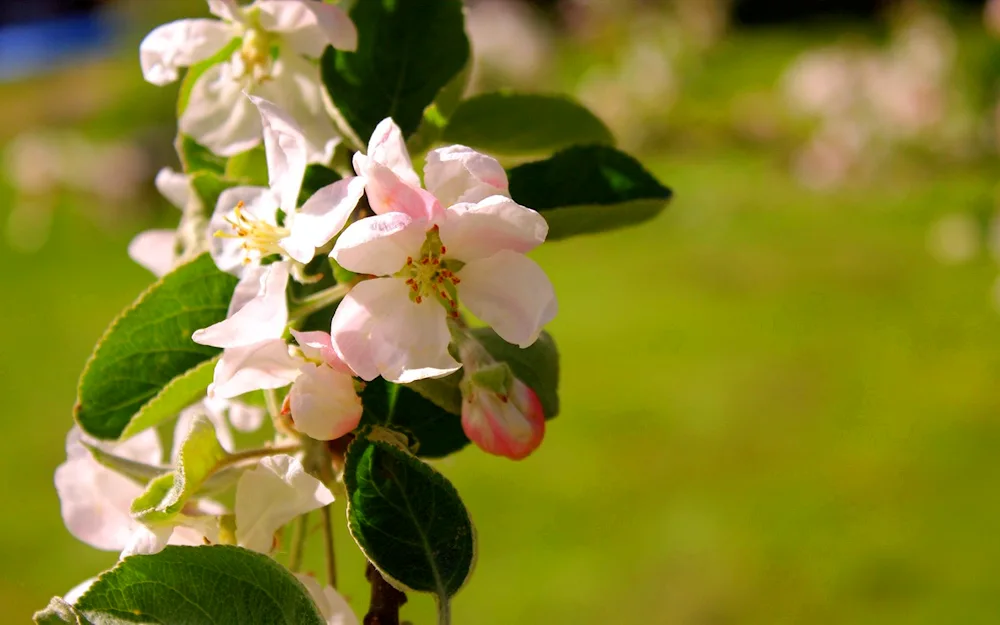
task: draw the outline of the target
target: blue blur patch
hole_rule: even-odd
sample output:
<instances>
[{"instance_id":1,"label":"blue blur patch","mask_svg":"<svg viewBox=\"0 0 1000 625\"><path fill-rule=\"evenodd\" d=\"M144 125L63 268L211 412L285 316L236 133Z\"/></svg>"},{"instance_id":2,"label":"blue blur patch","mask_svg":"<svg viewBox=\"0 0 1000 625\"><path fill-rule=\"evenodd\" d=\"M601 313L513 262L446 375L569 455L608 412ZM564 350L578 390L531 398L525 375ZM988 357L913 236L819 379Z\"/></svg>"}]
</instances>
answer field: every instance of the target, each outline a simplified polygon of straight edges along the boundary
<instances>
[{"instance_id":1,"label":"blue blur patch","mask_svg":"<svg viewBox=\"0 0 1000 625\"><path fill-rule=\"evenodd\" d=\"M82 15L52 19L43 21L0 26L0 81L10 81L88 59L104 57L112 50L117 29L111 19L98 13L90 13Z\"/></svg>"}]
</instances>

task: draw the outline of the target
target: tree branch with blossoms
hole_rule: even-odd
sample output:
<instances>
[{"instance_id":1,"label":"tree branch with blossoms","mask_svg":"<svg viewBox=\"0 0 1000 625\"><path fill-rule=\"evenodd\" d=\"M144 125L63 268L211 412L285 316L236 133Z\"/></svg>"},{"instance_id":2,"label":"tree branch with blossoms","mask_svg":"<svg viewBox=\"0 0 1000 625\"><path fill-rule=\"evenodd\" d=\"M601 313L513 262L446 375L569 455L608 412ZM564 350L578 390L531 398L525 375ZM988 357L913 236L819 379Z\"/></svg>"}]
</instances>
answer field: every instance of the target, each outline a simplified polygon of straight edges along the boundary
<instances>
[{"instance_id":1,"label":"tree branch with blossoms","mask_svg":"<svg viewBox=\"0 0 1000 625\"><path fill-rule=\"evenodd\" d=\"M545 327L558 313L556 290L541 266L527 255L546 241L633 225L658 215L672 194L633 158L617 150L606 127L581 105L560 96L488 94L461 99L470 55L460 0L355 0L349 7L313 0L208 0L211 17L182 20L155 28L139 46L142 75L155 86L181 80L177 148L182 171L162 170L155 181L160 192L181 211L178 229L143 232L129 245L129 255L158 277L110 326L83 370L64 462L54 475L66 526L80 541L122 554L118 565L58 598L34 617L38 623L112 622L125 612L156 622L358 623L356 613L336 589L331 504L337 495L347 498L346 529L366 558L373 594L363 622L395 622L408 593L431 593L439 606L439 623L449 623L452 600L469 579L475 560L476 532L456 488L432 462L473 444L483 452L516 460L535 452L558 409L559 354ZM325 554L326 583L297 571L310 549ZM310 541L305 518L323 516L324 547ZM167 450L158 433L173 429L175 443Z\"/></svg>"}]
</instances>

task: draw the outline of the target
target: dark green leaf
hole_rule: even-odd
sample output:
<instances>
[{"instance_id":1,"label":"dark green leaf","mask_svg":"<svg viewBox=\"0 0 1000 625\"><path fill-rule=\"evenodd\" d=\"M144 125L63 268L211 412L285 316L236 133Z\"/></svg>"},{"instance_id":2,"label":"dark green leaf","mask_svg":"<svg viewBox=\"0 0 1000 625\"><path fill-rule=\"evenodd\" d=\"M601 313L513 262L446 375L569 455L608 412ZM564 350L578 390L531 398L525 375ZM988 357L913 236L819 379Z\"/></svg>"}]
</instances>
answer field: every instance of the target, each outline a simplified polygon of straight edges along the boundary
<instances>
[{"instance_id":1,"label":"dark green leaf","mask_svg":"<svg viewBox=\"0 0 1000 625\"><path fill-rule=\"evenodd\" d=\"M355 3L351 16L359 32L358 48L354 53L328 48L321 59L322 77L337 109L362 142L366 142L377 124L387 117L392 117L406 136L417 130L426 107L433 102L437 94L465 65L469 55L469 45L464 29L464 19L461 0L367 0Z\"/></svg>"},{"instance_id":2,"label":"dark green leaf","mask_svg":"<svg viewBox=\"0 0 1000 625\"><path fill-rule=\"evenodd\" d=\"M486 152L511 155L547 153L573 145L592 144L614 144L614 138L603 122L587 109L569 98L560 96L525 94L489 93L475 96L462 102L454 112L444 131L442 139L446 142L466 145Z\"/></svg>"},{"instance_id":3,"label":"dark green leaf","mask_svg":"<svg viewBox=\"0 0 1000 625\"><path fill-rule=\"evenodd\" d=\"M599 232L627 226L651 219L664 209L673 194L630 156L607 146L583 146L568 148L545 160L523 164L508 171L511 195L516 202L542 212L549 224L549 241L578 234Z\"/></svg>"},{"instance_id":4,"label":"dark green leaf","mask_svg":"<svg viewBox=\"0 0 1000 625\"><path fill-rule=\"evenodd\" d=\"M458 393L457 401L446 409L409 387L390 383L379 377L367 384L362 396L364 408L362 424L385 426L407 431L418 443L415 452L418 456L432 458L443 457L460 450L470 442L463 430L460 419L461 396L457 386L462 376L460 372L441 381L442 392L453 399L452 393Z\"/></svg>"},{"instance_id":5,"label":"dark green leaf","mask_svg":"<svg viewBox=\"0 0 1000 625\"><path fill-rule=\"evenodd\" d=\"M326 625L304 586L283 567L268 556L234 546L213 545L196 547L168 546L158 554L130 556L98 579L76 604L76 609L87 618L102 623L158 623L162 625L201 623L258 623L296 625Z\"/></svg>"},{"instance_id":6,"label":"dark green leaf","mask_svg":"<svg viewBox=\"0 0 1000 625\"><path fill-rule=\"evenodd\" d=\"M192 261L178 267L151 287L111 325L97 346L82 375L74 415L83 430L97 438L118 439L134 417L145 409L179 376L184 376L219 353L218 349L194 343L190 337L194 331L225 319L236 278L217 269L209 255L203 254ZM183 401L171 395L172 405L182 405Z\"/></svg>"},{"instance_id":7,"label":"dark green leaf","mask_svg":"<svg viewBox=\"0 0 1000 625\"><path fill-rule=\"evenodd\" d=\"M185 173L191 174L204 171L214 173L220 176L224 175L227 162L227 158L216 155L189 136L184 134L179 134L175 142L175 147Z\"/></svg>"},{"instance_id":8,"label":"dark green leaf","mask_svg":"<svg viewBox=\"0 0 1000 625\"><path fill-rule=\"evenodd\" d=\"M348 524L352 535L366 555L391 582L412 590L433 593L445 602L459 590L471 572L475 556L474 531L467 512L456 490L440 473L391 442L390 435L375 436L376 432L358 437L348 448L344 478L348 494Z\"/></svg>"}]
</instances>

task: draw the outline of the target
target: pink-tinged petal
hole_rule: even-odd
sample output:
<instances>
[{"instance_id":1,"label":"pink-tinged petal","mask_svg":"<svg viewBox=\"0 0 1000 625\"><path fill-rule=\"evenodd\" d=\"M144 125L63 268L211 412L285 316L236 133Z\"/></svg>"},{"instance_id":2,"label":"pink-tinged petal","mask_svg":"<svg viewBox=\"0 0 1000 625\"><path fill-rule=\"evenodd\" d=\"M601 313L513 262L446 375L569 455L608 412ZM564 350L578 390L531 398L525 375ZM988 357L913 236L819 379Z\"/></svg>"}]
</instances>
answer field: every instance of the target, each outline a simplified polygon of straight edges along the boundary
<instances>
[{"instance_id":1,"label":"pink-tinged petal","mask_svg":"<svg viewBox=\"0 0 1000 625\"><path fill-rule=\"evenodd\" d=\"M259 253L254 251L249 252L244 249L242 239L238 238L230 220L235 219L235 208L242 203L243 210L254 218L269 224L275 224L278 200L270 190L262 187L252 187L240 186L225 190L220 195L207 229L209 248L210 253L216 265L221 270L238 276L242 275L246 268L245 259L259 260Z\"/></svg>"},{"instance_id":2,"label":"pink-tinged petal","mask_svg":"<svg viewBox=\"0 0 1000 625\"><path fill-rule=\"evenodd\" d=\"M291 235L281 241L281 245L286 249L291 257L302 263L307 263L313 258L316 249L325 245L342 229L364 193L365 180L356 176L336 182L320 189L310 197L302 207L289 219ZM292 246L300 250L299 256L292 253Z\"/></svg>"},{"instance_id":3,"label":"pink-tinged petal","mask_svg":"<svg viewBox=\"0 0 1000 625\"><path fill-rule=\"evenodd\" d=\"M150 555L160 552L167 544L174 530L173 526L166 525L151 527L139 524L133 531L119 557L121 559L134 555Z\"/></svg>"},{"instance_id":4,"label":"pink-tinged petal","mask_svg":"<svg viewBox=\"0 0 1000 625\"><path fill-rule=\"evenodd\" d=\"M320 331L302 332L291 330L291 332L302 351L305 358L316 363L324 363L334 369L350 376L353 375L353 371L340 358L332 345L332 338L329 333Z\"/></svg>"},{"instance_id":5,"label":"pink-tinged petal","mask_svg":"<svg viewBox=\"0 0 1000 625\"><path fill-rule=\"evenodd\" d=\"M284 332L288 319L286 292L289 275L288 262L278 262L266 266L260 274L257 295L248 301L225 320L206 328L195 331L191 339L200 344L224 348L241 347L251 345L270 339L280 339ZM240 296L247 292L244 288Z\"/></svg>"},{"instance_id":6,"label":"pink-tinged petal","mask_svg":"<svg viewBox=\"0 0 1000 625\"><path fill-rule=\"evenodd\" d=\"M366 190L370 206L376 214L385 214L393 212L405 213L416 219L433 219L442 213L441 205L433 194L419 187L406 183L385 165L369 160L365 170Z\"/></svg>"},{"instance_id":7,"label":"pink-tinged petal","mask_svg":"<svg viewBox=\"0 0 1000 625\"><path fill-rule=\"evenodd\" d=\"M352 376L333 369L325 365L306 364L302 367L300 375L293 382L289 395L291 417L296 429L300 432L316 440L333 440L350 432L358 425L362 412L361 400L355 389Z\"/></svg>"},{"instance_id":8,"label":"pink-tinged petal","mask_svg":"<svg viewBox=\"0 0 1000 625\"><path fill-rule=\"evenodd\" d=\"M297 205L297 201L307 164L307 148L304 133L296 121L288 114L270 101L251 95L249 98L259 111L262 123L270 186L278 196L280 208L287 214L291 214Z\"/></svg>"},{"instance_id":9,"label":"pink-tinged petal","mask_svg":"<svg viewBox=\"0 0 1000 625\"><path fill-rule=\"evenodd\" d=\"M489 453L517 460L526 457L540 445L544 436L545 420L541 402L535 393L520 380L515 380L509 394L503 398L490 390L475 388L470 396L463 400L461 420L464 432L477 446Z\"/></svg>"},{"instance_id":10,"label":"pink-tinged petal","mask_svg":"<svg viewBox=\"0 0 1000 625\"><path fill-rule=\"evenodd\" d=\"M376 163L389 169L405 184L411 187L420 187L420 180L413 167L401 130L391 118L386 118L376 126L370 139L367 152L367 161L369 168ZM361 171L357 172L362 175Z\"/></svg>"},{"instance_id":11,"label":"pink-tinged petal","mask_svg":"<svg viewBox=\"0 0 1000 625\"><path fill-rule=\"evenodd\" d=\"M392 275L404 267L408 257L418 257L420 249L426 237L427 222L414 219L403 213L388 213L364 218L353 223L345 229L338 238L331 255L341 266L356 273L376 275Z\"/></svg>"},{"instance_id":12,"label":"pink-tinged petal","mask_svg":"<svg viewBox=\"0 0 1000 625\"><path fill-rule=\"evenodd\" d=\"M359 625L357 618L346 600L330 586L321 587L318 581L312 575L298 574L294 576L305 586L320 612L327 625Z\"/></svg>"},{"instance_id":13,"label":"pink-tinged petal","mask_svg":"<svg viewBox=\"0 0 1000 625\"><path fill-rule=\"evenodd\" d=\"M269 271L268 266L258 265L251 265L246 268L236 286L232 295L227 313L227 318L232 317L249 303L259 296L262 286L262 279L266 277Z\"/></svg>"},{"instance_id":14,"label":"pink-tinged petal","mask_svg":"<svg viewBox=\"0 0 1000 625\"><path fill-rule=\"evenodd\" d=\"M532 260L520 254L509 251L501 251L491 257L470 262L457 273L461 281L457 287L459 299L474 315L488 324L506 341L524 348L534 343L544 326L555 317L558 307L553 286L544 271Z\"/></svg>"},{"instance_id":15,"label":"pink-tinged petal","mask_svg":"<svg viewBox=\"0 0 1000 625\"><path fill-rule=\"evenodd\" d=\"M237 23L244 23L245 21L242 10L236 0L208 0L209 12L226 21Z\"/></svg>"},{"instance_id":16,"label":"pink-tinged petal","mask_svg":"<svg viewBox=\"0 0 1000 625\"><path fill-rule=\"evenodd\" d=\"M280 388L288 385L298 376L300 363L288 353L288 346L280 339L273 339L243 347L226 349L216 366L213 383L209 390L210 397L228 399L256 390Z\"/></svg>"},{"instance_id":17,"label":"pink-tinged petal","mask_svg":"<svg viewBox=\"0 0 1000 625\"><path fill-rule=\"evenodd\" d=\"M380 373L386 380L397 383L407 383L420 379L444 376L458 369L461 365L453 359L448 350L451 337L447 324L445 309L435 300L426 300L419 304L409 299L409 288L401 278L391 278L368 281L360 284L352 290L352 295L362 286L372 285L356 295L356 300L364 302L374 319L370 335L370 348L375 365Z\"/></svg>"},{"instance_id":18,"label":"pink-tinged petal","mask_svg":"<svg viewBox=\"0 0 1000 625\"><path fill-rule=\"evenodd\" d=\"M508 181L505 170L496 159L461 145L454 145L433 150L428 153L424 171L427 190L433 193L444 207L460 203L475 203L494 195L509 196Z\"/></svg>"},{"instance_id":19,"label":"pink-tinged petal","mask_svg":"<svg viewBox=\"0 0 1000 625\"><path fill-rule=\"evenodd\" d=\"M135 262L147 269L158 277L165 275L172 269L175 257L174 251L176 243L176 231L168 229L158 229L143 232L134 237L128 246L128 254Z\"/></svg>"},{"instance_id":20,"label":"pink-tinged petal","mask_svg":"<svg viewBox=\"0 0 1000 625\"><path fill-rule=\"evenodd\" d=\"M524 253L538 246L544 241L548 231L547 221L537 212L524 207L504 196L492 196L475 204L460 204L449 207L445 212L445 218L439 221L441 240L448 250L447 255L467 262L476 259L489 257L502 250Z\"/></svg>"},{"instance_id":21,"label":"pink-tinged petal","mask_svg":"<svg viewBox=\"0 0 1000 625\"><path fill-rule=\"evenodd\" d=\"M335 499L330 490L317 479L306 472L301 462L295 458L287 455L275 455L261 460L257 466L243 473L237 485L234 509L236 521L236 539L240 546L264 553L271 552L275 532L297 516L330 504Z\"/></svg>"},{"instance_id":22,"label":"pink-tinged petal","mask_svg":"<svg viewBox=\"0 0 1000 625\"><path fill-rule=\"evenodd\" d=\"M260 10L260 23L265 30L284 34L287 42L297 53L317 59L328 45L343 50L353 51L357 44L357 32L353 23L343 9L333 5L301 0L258 0L254 6Z\"/></svg>"},{"instance_id":23,"label":"pink-tinged petal","mask_svg":"<svg viewBox=\"0 0 1000 625\"><path fill-rule=\"evenodd\" d=\"M331 327L331 337L332 345L338 357L344 362L362 379L370 381L378 377L380 373L375 361L371 340L371 333L376 320L372 310L391 306L392 289L383 285L393 279L376 279L362 282L355 286L340 303L333 317ZM378 300L386 298L390 299L386 303Z\"/></svg>"},{"instance_id":24,"label":"pink-tinged petal","mask_svg":"<svg viewBox=\"0 0 1000 625\"><path fill-rule=\"evenodd\" d=\"M185 208L193 195L189 180L189 175L177 172L166 167L159 170L155 178L154 183L158 191L174 206L180 209Z\"/></svg>"},{"instance_id":25,"label":"pink-tinged petal","mask_svg":"<svg viewBox=\"0 0 1000 625\"><path fill-rule=\"evenodd\" d=\"M150 32L140 44L140 61L143 74L146 81L156 85L165 85L178 79L178 68L191 66L212 56L232 40L237 35L230 26L217 20L209 19L185 19L162 25Z\"/></svg>"},{"instance_id":26,"label":"pink-tinged petal","mask_svg":"<svg viewBox=\"0 0 1000 625\"><path fill-rule=\"evenodd\" d=\"M231 63L223 62L210 67L194 82L187 106L178 120L179 129L216 154L228 157L244 152L260 144L261 140L261 122L259 113L251 101L244 95L242 82L234 76Z\"/></svg>"}]
</instances>

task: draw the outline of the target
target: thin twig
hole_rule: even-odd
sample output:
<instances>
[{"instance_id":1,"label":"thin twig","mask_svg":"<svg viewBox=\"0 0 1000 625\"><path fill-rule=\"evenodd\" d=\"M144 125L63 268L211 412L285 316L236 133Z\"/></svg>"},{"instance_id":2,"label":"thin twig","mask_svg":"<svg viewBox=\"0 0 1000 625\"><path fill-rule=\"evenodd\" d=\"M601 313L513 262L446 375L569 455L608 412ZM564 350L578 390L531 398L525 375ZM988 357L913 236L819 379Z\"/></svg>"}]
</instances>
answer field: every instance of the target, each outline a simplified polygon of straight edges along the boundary
<instances>
[{"instance_id":1,"label":"thin twig","mask_svg":"<svg viewBox=\"0 0 1000 625\"><path fill-rule=\"evenodd\" d=\"M322 507L324 540L326 560L328 585L335 589L337 588L337 576L335 550L331 509L329 507L333 504Z\"/></svg>"},{"instance_id":2,"label":"thin twig","mask_svg":"<svg viewBox=\"0 0 1000 625\"><path fill-rule=\"evenodd\" d=\"M268 447L238 452L230 454L217 464L216 469L229 465L238 463L245 460L260 458L280 454L290 454L301 450L301 445L297 444L291 444L282 446Z\"/></svg>"},{"instance_id":3,"label":"thin twig","mask_svg":"<svg viewBox=\"0 0 1000 625\"><path fill-rule=\"evenodd\" d=\"M292 572L298 572L301 568L308 531L308 511L299 517L297 522L293 528L291 552L288 567Z\"/></svg>"},{"instance_id":4,"label":"thin twig","mask_svg":"<svg viewBox=\"0 0 1000 625\"><path fill-rule=\"evenodd\" d=\"M399 612L401 606L407 602L406 595L388 583L370 561L366 569L366 577L371 585L371 596L369 609L363 620L363 625L400 625Z\"/></svg>"}]
</instances>

